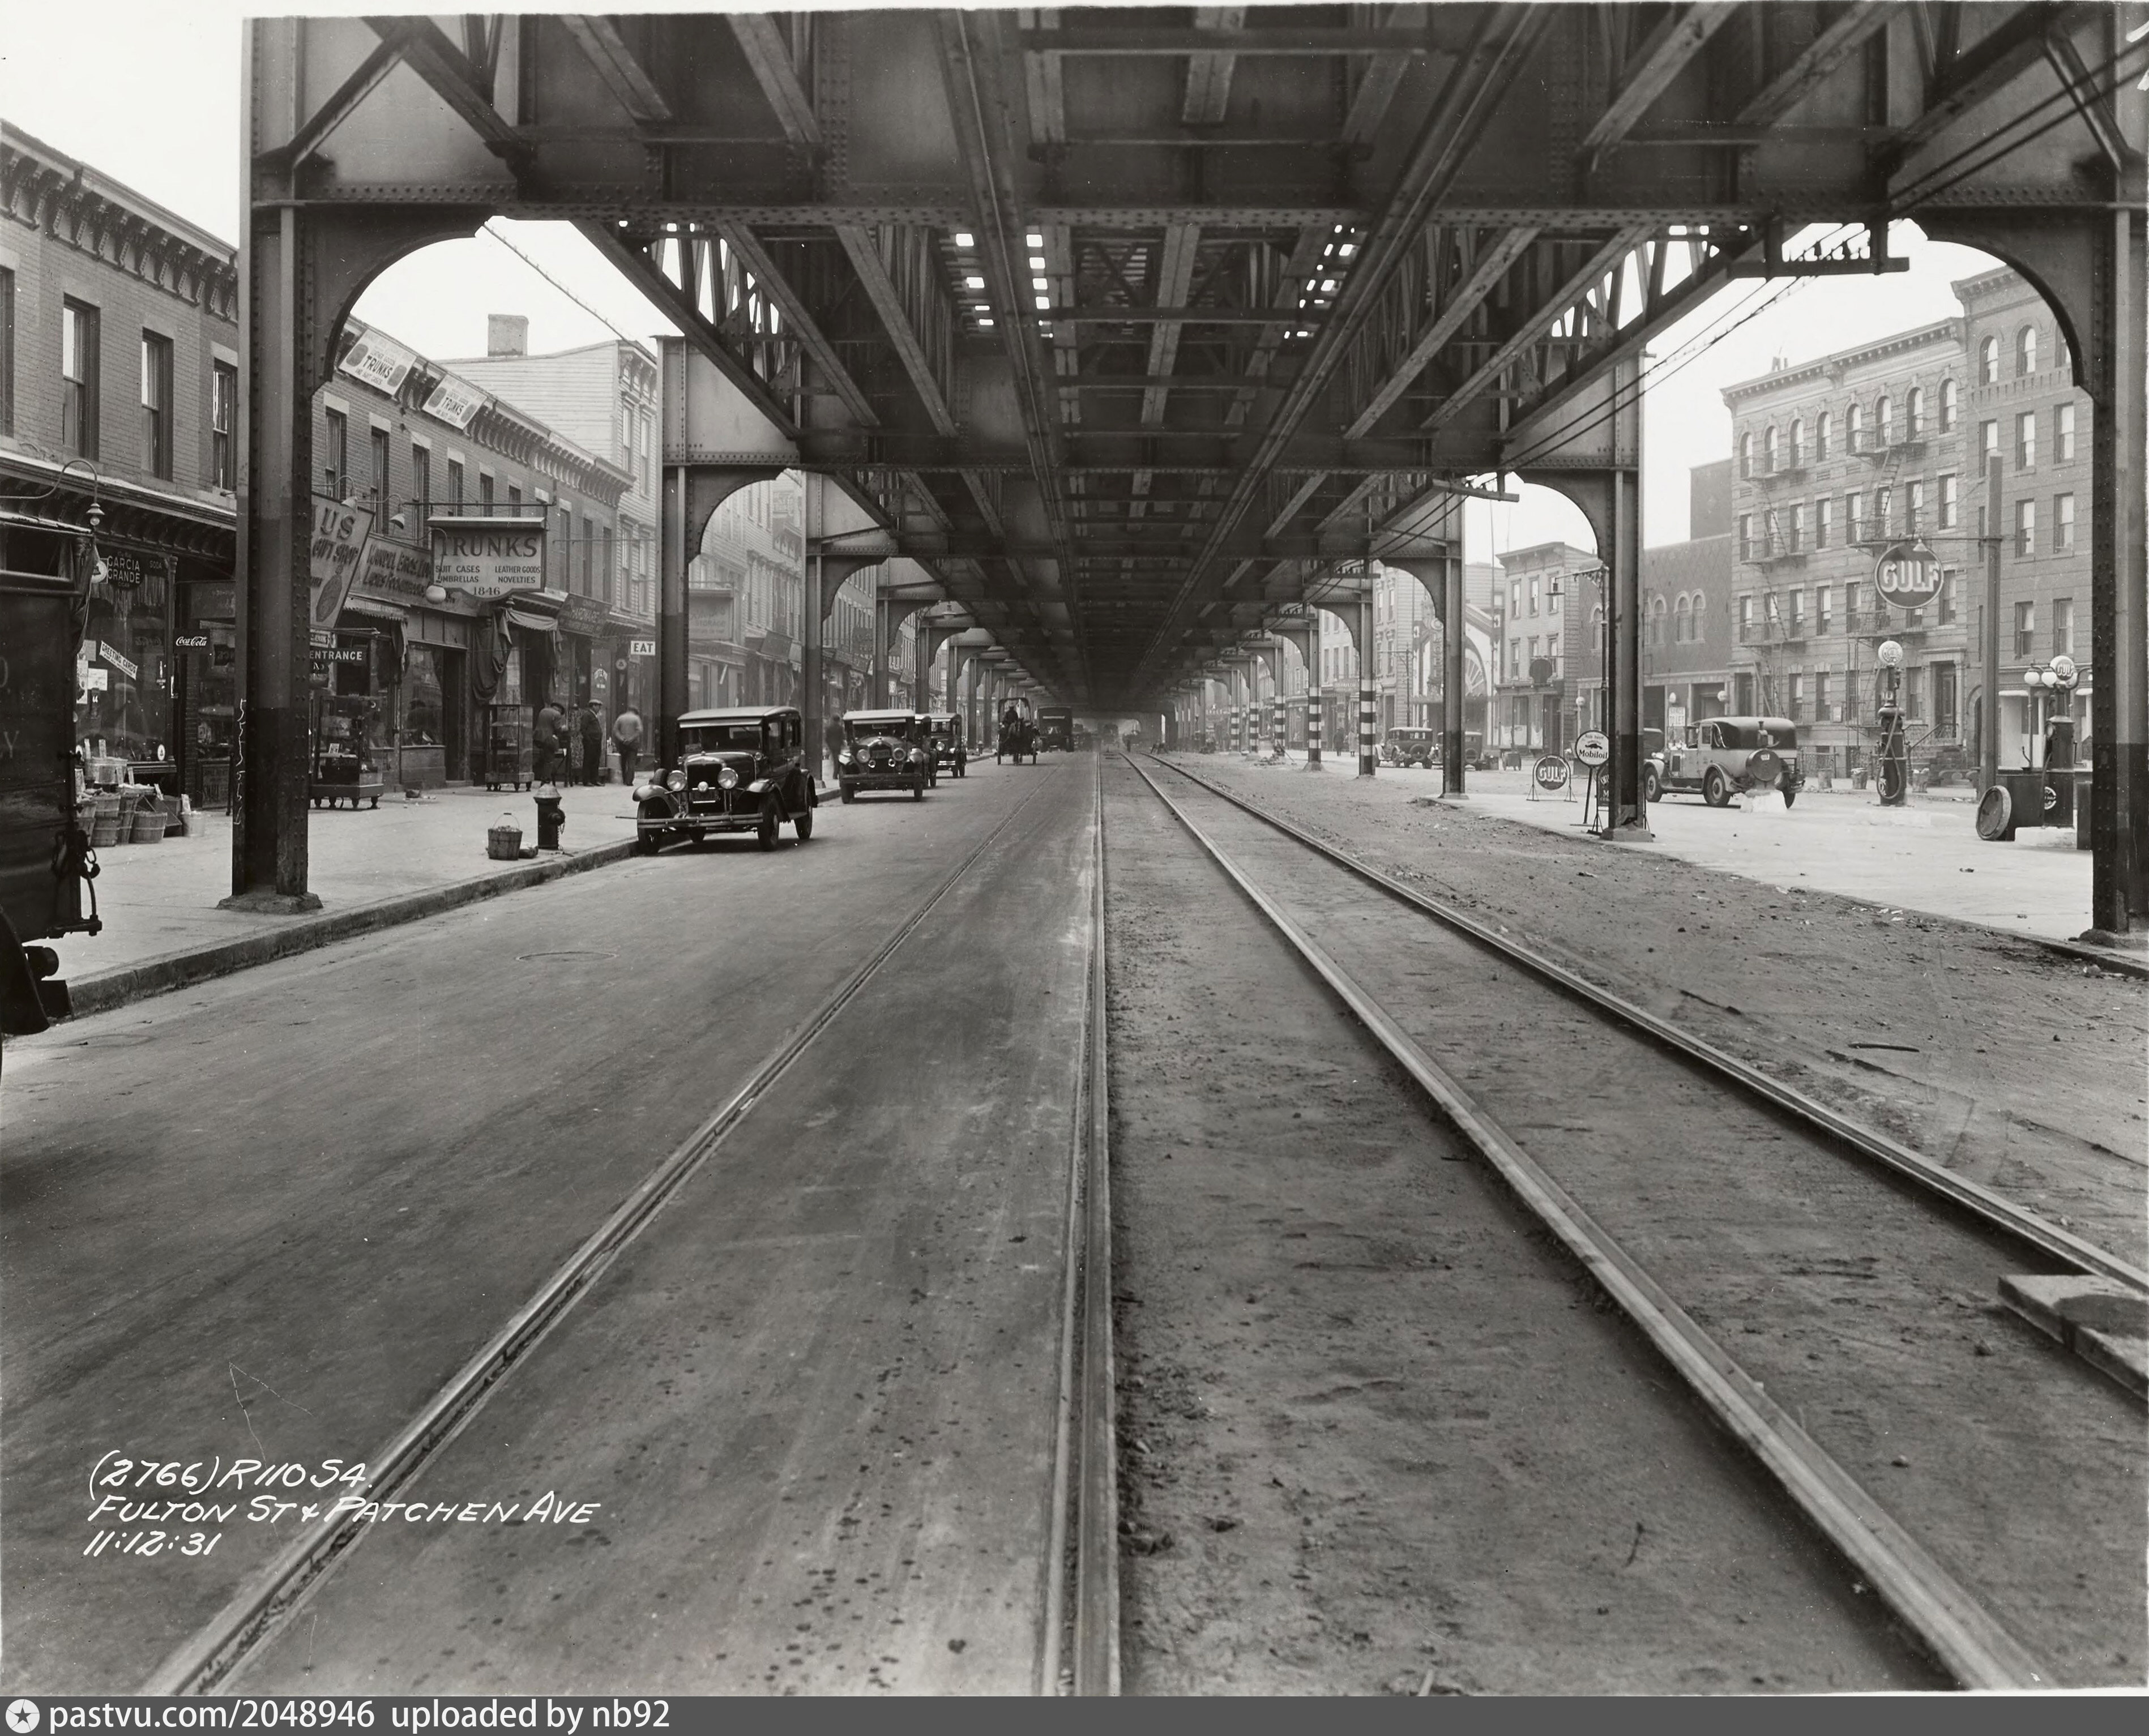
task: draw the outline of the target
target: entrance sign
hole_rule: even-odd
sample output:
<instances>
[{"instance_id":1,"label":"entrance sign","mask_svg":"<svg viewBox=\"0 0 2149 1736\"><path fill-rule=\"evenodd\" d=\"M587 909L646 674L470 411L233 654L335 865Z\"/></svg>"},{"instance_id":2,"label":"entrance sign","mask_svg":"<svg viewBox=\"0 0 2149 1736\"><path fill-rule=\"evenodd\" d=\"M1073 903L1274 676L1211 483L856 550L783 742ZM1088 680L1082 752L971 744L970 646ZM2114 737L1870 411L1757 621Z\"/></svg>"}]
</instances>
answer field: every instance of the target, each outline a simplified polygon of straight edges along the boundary
<instances>
[{"instance_id":1,"label":"entrance sign","mask_svg":"<svg viewBox=\"0 0 2149 1736\"><path fill-rule=\"evenodd\" d=\"M1591 730L1583 733L1578 739L1575 750L1575 757L1583 765L1593 769L1608 763L1611 757L1611 745L1609 738L1603 731Z\"/></svg>"},{"instance_id":2,"label":"entrance sign","mask_svg":"<svg viewBox=\"0 0 2149 1736\"><path fill-rule=\"evenodd\" d=\"M460 590L479 601L495 601L517 591L542 590L545 581L545 524L542 519L455 517L432 521L434 582Z\"/></svg>"},{"instance_id":3,"label":"entrance sign","mask_svg":"<svg viewBox=\"0 0 2149 1736\"><path fill-rule=\"evenodd\" d=\"M1535 781L1538 787L1548 790L1558 790L1565 787L1568 781L1569 774L1568 762L1563 756L1548 754L1542 757L1536 762L1534 770Z\"/></svg>"},{"instance_id":4,"label":"entrance sign","mask_svg":"<svg viewBox=\"0 0 2149 1736\"><path fill-rule=\"evenodd\" d=\"M1877 594L1885 605L1909 609L1922 607L1939 596L1941 581L1939 564L1931 550L1922 544L1905 543L1892 546L1880 556L1875 566L1874 580Z\"/></svg>"}]
</instances>

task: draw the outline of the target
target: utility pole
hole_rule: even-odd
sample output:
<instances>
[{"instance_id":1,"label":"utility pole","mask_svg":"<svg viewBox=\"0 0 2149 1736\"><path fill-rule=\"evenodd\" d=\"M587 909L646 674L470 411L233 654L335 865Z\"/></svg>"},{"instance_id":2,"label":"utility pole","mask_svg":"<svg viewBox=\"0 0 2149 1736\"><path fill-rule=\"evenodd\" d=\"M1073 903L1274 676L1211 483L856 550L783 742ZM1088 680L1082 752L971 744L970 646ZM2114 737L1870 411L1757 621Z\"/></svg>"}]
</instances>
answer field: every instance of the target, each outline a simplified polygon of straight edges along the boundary
<instances>
[{"instance_id":1,"label":"utility pole","mask_svg":"<svg viewBox=\"0 0 2149 1736\"><path fill-rule=\"evenodd\" d=\"M1996 453L1990 456L1986 465L1985 520L1982 528L1985 562L1982 655L1982 700L1980 734L1979 789L1980 795L1997 782L1999 756L2001 637L2001 579L2002 556L2001 501L2001 460Z\"/></svg>"}]
</instances>

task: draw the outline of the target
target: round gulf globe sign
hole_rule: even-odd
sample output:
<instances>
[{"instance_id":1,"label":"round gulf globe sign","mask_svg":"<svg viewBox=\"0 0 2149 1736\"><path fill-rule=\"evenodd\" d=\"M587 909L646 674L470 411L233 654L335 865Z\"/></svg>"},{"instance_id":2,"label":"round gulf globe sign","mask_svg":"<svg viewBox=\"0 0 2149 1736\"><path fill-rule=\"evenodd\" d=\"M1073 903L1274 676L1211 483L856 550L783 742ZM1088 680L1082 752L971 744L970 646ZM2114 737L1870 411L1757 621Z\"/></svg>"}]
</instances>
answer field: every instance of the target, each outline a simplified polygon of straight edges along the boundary
<instances>
[{"instance_id":1,"label":"round gulf globe sign","mask_svg":"<svg viewBox=\"0 0 2149 1736\"><path fill-rule=\"evenodd\" d=\"M1874 581L1879 598L1887 606L1910 609L1922 607L1939 596L1941 581L1938 561L1931 550L1922 543L1897 543L1884 552L1875 562Z\"/></svg>"},{"instance_id":2,"label":"round gulf globe sign","mask_svg":"<svg viewBox=\"0 0 2149 1736\"><path fill-rule=\"evenodd\" d=\"M1549 790L1557 790L1564 787L1569 778L1568 761L1562 756L1548 754L1538 758L1534 767L1535 780L1539 787Z\"/></svg>"}]
</instances>

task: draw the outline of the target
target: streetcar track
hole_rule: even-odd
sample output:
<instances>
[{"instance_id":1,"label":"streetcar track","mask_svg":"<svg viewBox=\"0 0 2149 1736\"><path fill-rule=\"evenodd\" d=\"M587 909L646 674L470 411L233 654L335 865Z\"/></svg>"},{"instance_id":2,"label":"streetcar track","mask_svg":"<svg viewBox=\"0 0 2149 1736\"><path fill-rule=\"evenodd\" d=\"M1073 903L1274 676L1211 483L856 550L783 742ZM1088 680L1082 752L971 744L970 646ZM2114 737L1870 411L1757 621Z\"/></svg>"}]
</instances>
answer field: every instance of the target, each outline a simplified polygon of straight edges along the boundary
<instances>
[{"instance_id":1,"label":"streetcar track","mask_svg":"<svg viewBox=\"0 0 2149 1736\"><path fill-rule=\"evenodd\" d=\"M360 1495L366 1502L382 1502L416 1479L478 1415L491 1396L552 1331L799 1059L1028 809L1045 787L1042 782L1024 796L856 968L785 1037L733 1094L660 1162L410 1420L364 1462L374 1473ZM137 1692L145 1696L214 1693L269 1645L365 1537L368 1527L353 1507L318 1516L188 1639L170 1652ZM1070 1265L1082 1250L1081 1225L1069 1225L1066 1241ZM1055 1468L1055 1487L1067 1487L1065 1472ZM1047 1676L1041 1690L1053 1692L1055 1683ZM1096 972L1102 970L1100 929Z\"/></svg>"},{"instance_id":2,"label":"streetcar track","mask_svg":"<svg viewBox=\"0 0 2149 1736\"><path fill-rule=\"evenodd\" d=\"M1487 923L1402 883L1392 876L1255 803L1175 763L1158 758L1155 762L1372 885L1382 893L1476 941L1602 1015L1739 1087L1820 1135L2049 1259L2085 1274L2111 1279L2149 1293L2149 1271L1876 1130L1865 1126L1726 1051L1525 945L1496 924Z\"/></svg>"},{"instance_id":3,"label":"streetcar track","mask_svg":"<svg viewBox=\"0 0 2149 1736\"><path fill-rule=\"evenodd\" d=\"M1536 1160L1407 1034L1382 1004L1356 982L1168 795L1143 767L1129 759L1132 769L1278 933L1300 955L1529 1210L1599 1285L1682 1380L1945 1668L1965 1688L2020 1689L2051 1686L2053 1674L1851 1477ZM1324 849L1321 851L1377 882L1382 878ZM1271 818L1249 804L1215 792L1266 822ZM1536 957L1517 947L1511 954L1535 967Z\"/></svg>"}]
</instances>

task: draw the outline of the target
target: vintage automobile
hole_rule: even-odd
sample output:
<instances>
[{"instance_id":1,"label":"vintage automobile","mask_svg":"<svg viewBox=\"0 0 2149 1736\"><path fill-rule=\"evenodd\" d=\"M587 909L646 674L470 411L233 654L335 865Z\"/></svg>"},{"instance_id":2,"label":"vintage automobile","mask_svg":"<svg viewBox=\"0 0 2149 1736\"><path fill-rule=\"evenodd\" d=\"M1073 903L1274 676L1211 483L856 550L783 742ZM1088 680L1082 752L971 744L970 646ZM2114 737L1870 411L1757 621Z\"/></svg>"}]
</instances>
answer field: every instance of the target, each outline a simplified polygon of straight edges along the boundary
<instances>
[{"instance_id":1,"label":"vintage automobile","mask_svg":"<svg viewBox=\"0 0 2149 1736\"><path fill-rule=\"evenodd\" d=\"M1438 747L1437 732L1427 727L1402 727L1390 729L1381 747L1380 756L1384 763L1401 767L1416 766L1429 768L1435 763Z\"/></svg>"},{"instance_id":2,"label":"vintage automobile","mask_svg":"<svg viewBox=\"0 0 2149 1736\"><path fill-rule=\"evenodd\" d=\"M934 779L934 765L921 717L906 711L883 710L848 712L842 720L844 738L835 756L842 801L848 804L861 791L908 790L915 799L921 799Z\"/></svg>"},{"instance_id":3,"label":"vintage automobile","mask_svg":"<svg viewBox=\"0 0 2149 1736\"><path fill-rule=\"evenodd\" d=\"M1063 707L1041 707L1037 716L1038 744L1042 749L1072 752L1074 746L1074 721L1072 709Z\"/></svg>"},{"instance_id":4,"label":"vintage automobile","mask_svg":"<svg viewBox=\"0 0 2149 1736\"><path fill-rule=\"evenodd\" d=\"M1758 789L1779 789L1789 806L1805 782L1794 722L1781 717L1716 717L1687 726L1679 739L1664 743L1658 731L1644 730L1643 782L1645 801L1654 801L1673 791L1699 792L1708 806L1727 807L1735 794Z\"/></svg>"},{"instance_id":5,"label":"vintage automobile","mask_svg":"<svg viewBox=\"0 0 2149 1736\"><path fill-rule=\"evenodd\" d=\"M966 777L967 753L964 740L963 722L959 714L927 714L928 738L935 772L944 767L950 768L956 777Z\"/></svg>"},{"instance_id":6,"label":"vintage automobile","mask_svg":"<svg viewBox=\"0 0 2149 1736\"><path fill-rule=\"evenodd\" d=\"M774 847L781 823L789 820L801 844L811 838L818 797L814 777L804 768L803 714L796 708L755 707L688 712L680 717L678 764L669 768L652 767L637 781L632 793L637 807L637 850L647 856L671 843L728 833L753 832L763 850Z\"/></svg>"}]
</instances>

